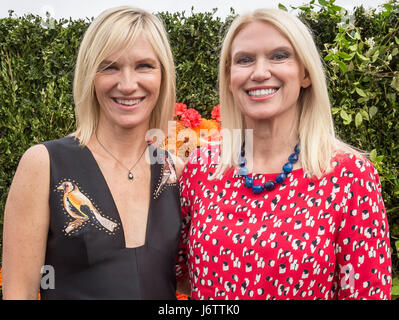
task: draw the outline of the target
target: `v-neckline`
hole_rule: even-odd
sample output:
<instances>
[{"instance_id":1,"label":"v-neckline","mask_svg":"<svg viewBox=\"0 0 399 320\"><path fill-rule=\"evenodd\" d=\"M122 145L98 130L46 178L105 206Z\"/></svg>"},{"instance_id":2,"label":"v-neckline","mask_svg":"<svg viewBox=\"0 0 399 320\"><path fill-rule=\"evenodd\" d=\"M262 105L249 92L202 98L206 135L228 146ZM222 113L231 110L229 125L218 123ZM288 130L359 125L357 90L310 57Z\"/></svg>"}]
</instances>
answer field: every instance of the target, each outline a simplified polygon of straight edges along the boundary
<instances>
[{"instance_id":1,"label":"v-neckline","mask_svg":"<svg viewBox=\"0 0 399 320\"><path fill-rule=\"evenodd\" d=\"M110 199L112 199L112 205L115 211L121 227L121 232L123 248L133 250L131 249L138 250L136 249L147 247L148 243L148 239L150 227L150 223L152 222L152 195L154 187L153 184L153 179L155 167L154 165L150 163L150 188L149 203L147 215L147 220L145 234L145 240L144 244L136 247L127 247L126 243L125 230L121 217L114 198L108 184L102 171L98 163L91 150L85 145L84 148L88 153L90 157L94 163L97 170L98 174L101 178L104 184L109 195ZM151 144L148 144L148 152L151 152L150 148L152 147Z\"/></svg>"}]
</instances>

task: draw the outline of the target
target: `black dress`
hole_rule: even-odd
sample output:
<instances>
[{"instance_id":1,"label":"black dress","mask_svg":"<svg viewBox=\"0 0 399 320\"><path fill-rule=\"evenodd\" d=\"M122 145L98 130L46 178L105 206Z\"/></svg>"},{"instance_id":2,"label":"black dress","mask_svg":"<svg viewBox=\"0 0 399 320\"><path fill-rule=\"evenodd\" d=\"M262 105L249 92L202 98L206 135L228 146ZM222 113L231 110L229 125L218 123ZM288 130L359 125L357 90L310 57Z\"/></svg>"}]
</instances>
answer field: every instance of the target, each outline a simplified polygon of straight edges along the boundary
<instances>
[{"instance_id":1,"label":"black dress","mask_svg":"<svg viewBox=\"0 0 399 320\"><path fill-rule=\"evenodd\" d=\"M166 152L149 144L149 151L151 162L151 194L144 245L136 248L126 248L122 223L111 193L95 159L88 148L80 146L77 140L72 136L44 143L50 155L50 222L47 245L45 264L54 270L54 286L41 286L41 299L176 299L176 280L174 268L178 248L181 220L178 184L173 164L167 157Z\"/></svg>"}]
</instances>

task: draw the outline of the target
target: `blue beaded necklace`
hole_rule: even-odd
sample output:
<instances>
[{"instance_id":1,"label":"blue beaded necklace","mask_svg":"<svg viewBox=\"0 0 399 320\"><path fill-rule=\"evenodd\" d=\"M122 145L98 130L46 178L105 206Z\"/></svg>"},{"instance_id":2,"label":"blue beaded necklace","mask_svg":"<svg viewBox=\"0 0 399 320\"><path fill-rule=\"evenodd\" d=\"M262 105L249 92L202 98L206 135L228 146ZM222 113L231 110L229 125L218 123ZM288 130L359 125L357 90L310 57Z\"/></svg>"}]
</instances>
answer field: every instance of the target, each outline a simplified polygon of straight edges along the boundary
<instances>
[{"instance_id":1,"label":"blue beaded necklace","mask_svg":"<svg viewBox=\"0 0 399 320\"><path fill-rule=\"evenodd\" d=\"M244 166L246 165L245 150L245 140L241 150L241 154L238 160L238 163L240 167L238 173L240 176L244 178L244 183L247 188L252 188L252 192L255 194L259 194L265 190L270 191L274 189L276 185L281 183L285 180L287 176L293 169L293 164L298 161L298 156L300 152L300 142L295 146L294 151L288 158L288 162L284 164L283 169L282 167L283 172L277 175L274 181L268 180L264 185L260 184L254 184L254 179L248 176L248 169Z\"/></svg>"}]
</instances>

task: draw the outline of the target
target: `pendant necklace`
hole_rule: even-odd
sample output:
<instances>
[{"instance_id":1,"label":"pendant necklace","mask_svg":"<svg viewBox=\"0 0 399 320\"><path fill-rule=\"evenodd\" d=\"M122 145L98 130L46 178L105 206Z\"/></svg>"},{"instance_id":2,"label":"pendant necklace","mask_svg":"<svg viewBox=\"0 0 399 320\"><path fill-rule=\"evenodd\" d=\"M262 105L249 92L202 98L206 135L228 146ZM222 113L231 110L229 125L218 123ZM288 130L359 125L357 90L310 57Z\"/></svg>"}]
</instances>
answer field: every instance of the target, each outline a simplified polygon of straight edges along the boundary
<instances>
[{"instance_id":1,"label":"pendant necklace","mask_svg":"<svg viewBox=\"0 0 399 320\"><path fill-rule=\"evenodd\" d=\"M254 194L259 194L265 190L270 191L274 189L276 185L281 183L285 180L287 176L293 169L293 164L298 161L298 156L300 152L300 143L297 144L294 149L294 153L291 154L288 159L288 162L284 164L282 170L284 171L277 175L274 181L271 180L266 182L264 185L260 184L254 184L254 179L248 176L248 169L244 166L246 165L245 150L245 141L244 141L239 159L238 158L238 163L240 167L238 171L239 175L244 178L244 184L247 188L251 188Z\"/></svg>"},{"instance_id":2,"label":"pendant necklace","mask_svg":"<svg viewBox=\"0 0 399 320\"><path fill-rule=\"evenodd\" d=\"M146 146L138 159L131 167L130 169L127 167L120 161L109 151L108 151L98 138L97 133L95 134L96 138L101 147L124 168L128 171L128 179L132 181L133 181L134 177L132 171L134 168L138 163L144 154L147 149L148 145Z\"/></svg>"}]
</instances>

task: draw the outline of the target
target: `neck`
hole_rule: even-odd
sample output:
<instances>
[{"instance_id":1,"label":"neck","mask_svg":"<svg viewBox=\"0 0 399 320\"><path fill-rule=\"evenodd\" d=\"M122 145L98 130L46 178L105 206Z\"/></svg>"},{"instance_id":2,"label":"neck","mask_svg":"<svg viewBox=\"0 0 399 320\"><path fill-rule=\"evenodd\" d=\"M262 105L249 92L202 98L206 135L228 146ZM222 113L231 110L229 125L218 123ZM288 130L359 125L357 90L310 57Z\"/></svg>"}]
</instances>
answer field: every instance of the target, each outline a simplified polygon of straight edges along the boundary
<instances>
[{"instance_id":1,"label":"neck","mask_svg":"<svg viewBox=\"0 0 399 320\"><path fill-rule=\"evenodd\" d=\"M252 142L251 139L246 139L246 156L248 165L248 169L252 172L261 173L272 173L279 172L290 155L294 152L294 148L298 141L298 132L297 123L293 121L290 123L279 123L276 121L264 121L254 122L247 124L247 128L253 129ZM295 168L300 168L300 163L299 161L295 166Z\"/></svg>"},{"instance_id":2,"label":"neck","mask_svg":"<svg viewBox=\"0 0 399 320\"><path fill-rule=\"evenodd\" d=\"M124 161L126 163L130 163L132 159L137 159L141 154L147 145L146 139L146 134L148 130L148 125L143 125L132 128L122 128L118 126L113 127L99 122L99 124L96 133L91 138L89 144L93 146L102 153L104 148L120 161Z\"/></svg>"}]
</instances>

